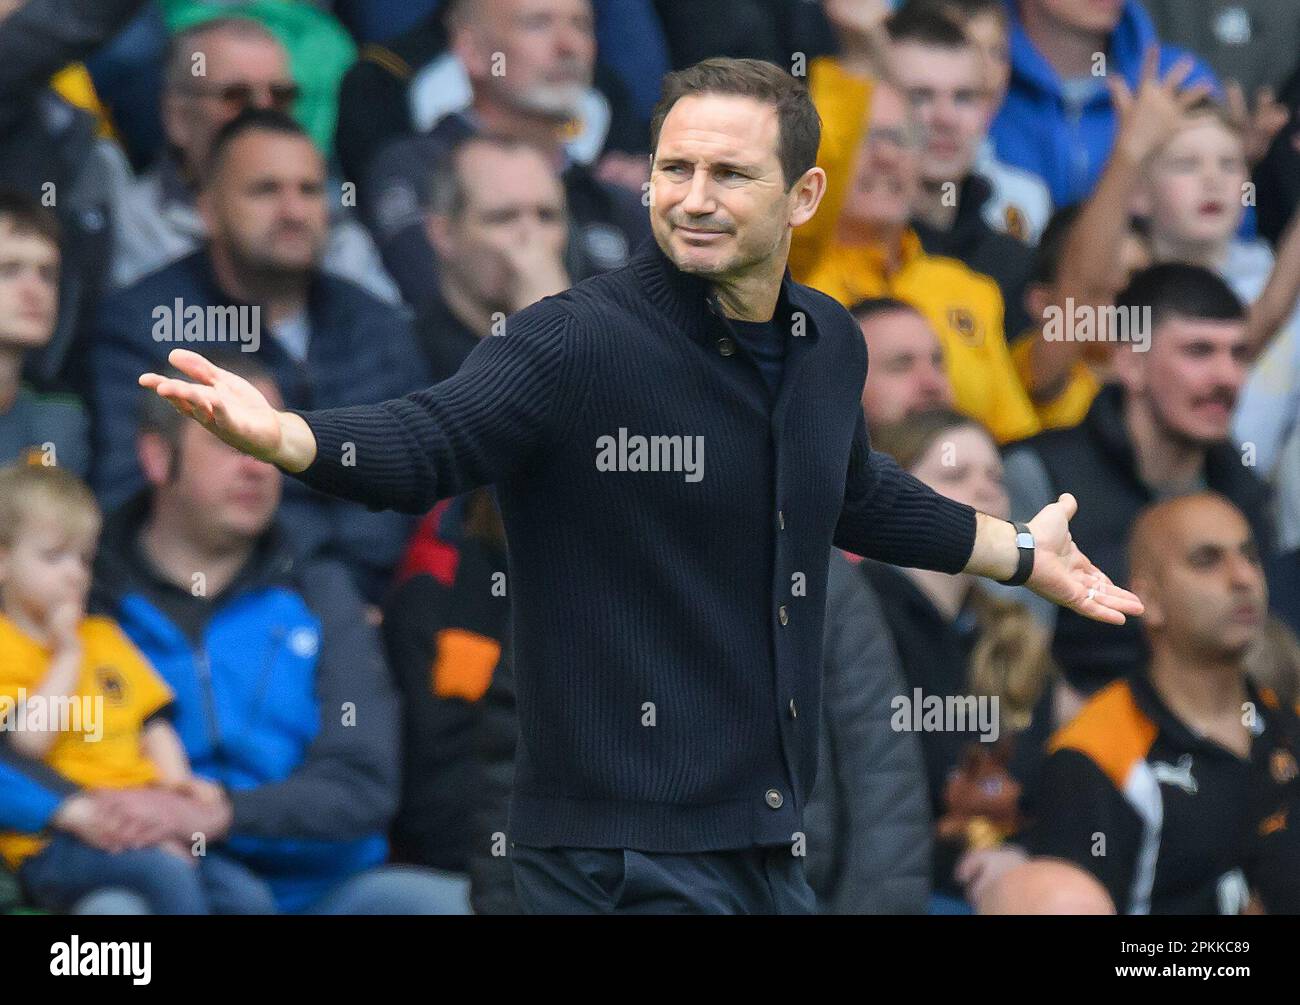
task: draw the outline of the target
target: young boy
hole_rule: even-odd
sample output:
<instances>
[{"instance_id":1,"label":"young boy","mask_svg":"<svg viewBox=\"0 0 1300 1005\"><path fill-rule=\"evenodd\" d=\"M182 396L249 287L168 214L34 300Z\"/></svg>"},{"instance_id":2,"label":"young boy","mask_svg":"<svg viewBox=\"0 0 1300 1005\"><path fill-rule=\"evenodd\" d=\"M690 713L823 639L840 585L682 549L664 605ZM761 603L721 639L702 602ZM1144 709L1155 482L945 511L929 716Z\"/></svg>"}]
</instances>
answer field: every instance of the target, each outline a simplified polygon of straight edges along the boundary
<instances>
[{"instance_id":1,"label":"young boy","mask_svg":"<svg viewBox=\"0 0 1300 1005\"><path fill-rule=\"evenodd\" d=\"M43 464L56 464L84 477L88 468L88 422L80 401L71 395L40 394L23 384L21 378L25 357L44 348L53 335L58 317L60 258L57 221L53 215L30 197L12 190L0 189L0 465L37 454Z\"/></svg>"},{"instance_id":2,"label":"young boy","mask_svg":"<svg viewBox=\"0 0 1300 1005\"><path fill-rule=\"evenodd\" d=\"M84 790L163 786L195 799L213 799L217 787L191 774L186 753L167 719L172 693L112 619L87 615L85 608L101 517L90 490L74 476L58 467L29 464L0 468L0 739L17 754L40 761ZM108 851L61 832L52 837L11 831L0 834L0 856L17 873L32 900L46 909L67 910L87 894L107 887L134 893L155 913L242 913L267 911L271 896L259 879L212 851L196 857L180 842Z\"/></svg>"}]
</instances>

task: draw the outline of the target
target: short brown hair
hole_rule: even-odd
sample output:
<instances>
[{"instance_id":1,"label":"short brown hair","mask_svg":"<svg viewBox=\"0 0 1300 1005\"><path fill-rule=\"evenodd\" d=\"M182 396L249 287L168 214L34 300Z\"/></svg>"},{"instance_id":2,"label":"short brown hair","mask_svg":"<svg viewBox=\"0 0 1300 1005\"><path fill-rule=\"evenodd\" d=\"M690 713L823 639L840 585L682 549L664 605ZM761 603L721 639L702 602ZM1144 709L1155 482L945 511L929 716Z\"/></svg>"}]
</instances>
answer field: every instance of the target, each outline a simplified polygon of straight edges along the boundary
<instances>
[{"instance_id":1,"label":"short brown hair","mask_svg":"<svg viewBox=\"0 0 1300 1005\"><path fill-rule=\"evenodd\" d=\"M683 97L702 94L719 94L749 97L775 106L778 119L778 153L787 192L806 171L815 166L821 131L821 119L804 84L777 65L762 60L713 57L669 74L664 78L661 96L653 111L650 130L650 147L656 151L662 126L672 107Z\"/></svg>"},{"instance_id":2,"label":"short brown hair","mask_svg":"<svg viewBox=\"0 0 1300 1005\"><path fill-rule=\"evenodd\" d=\"M7 222L15 234L39 236L57 247L60 239L59 224L54 214L34 198L20 191L6 187L0 187L0 222Z\"/></svg>"},{"instance_id":3,"label":"short brown hair","mask_svg":"<svg viewBox=\"0 0 1300 1005\"><path fill-rule=\"evenodd\" d=\"M18 462L0 469L0 547L12 548L23 524L38 514L71 531L99 531L101 512L93 494L84 482L65 469L54 466Z\"/></svg>"}]
</instances>

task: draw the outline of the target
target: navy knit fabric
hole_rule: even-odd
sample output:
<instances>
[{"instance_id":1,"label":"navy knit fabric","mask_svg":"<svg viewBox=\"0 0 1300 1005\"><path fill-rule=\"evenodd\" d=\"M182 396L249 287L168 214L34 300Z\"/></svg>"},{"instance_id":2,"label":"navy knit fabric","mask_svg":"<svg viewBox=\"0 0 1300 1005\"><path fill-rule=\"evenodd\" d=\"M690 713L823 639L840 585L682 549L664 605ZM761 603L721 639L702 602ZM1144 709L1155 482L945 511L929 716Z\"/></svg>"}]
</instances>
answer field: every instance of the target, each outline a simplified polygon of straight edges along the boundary
<instances>
[{"instance_id":1,"label":"navy knit fabric","mask_svg":"<svg viewBox=\"0 0 1300 1005\"><path fill-rule=\"evenodd\" d=\"M797 834L817 763L822 633L830 545L884 561L954 572L964 567L974 544L975 511L936 494L870 448L860 406L867 351L857 325L834 300L785 278L776 316L791 324L782 387L774 402L755 365L736 348L707 283L678 271L651 242L624 268L589 280L512 315L502 336L485 337L455 376L428 389L378 405L300 413L315 433L318 457L300 477L315 488L378 506L422 513L437 499L495 482L509 543L508 571L520 730L509 838L528 845L607 847L684 852L791 843ZM656 446L638 452L637 436Z\"/></svg>"}]
</instances>

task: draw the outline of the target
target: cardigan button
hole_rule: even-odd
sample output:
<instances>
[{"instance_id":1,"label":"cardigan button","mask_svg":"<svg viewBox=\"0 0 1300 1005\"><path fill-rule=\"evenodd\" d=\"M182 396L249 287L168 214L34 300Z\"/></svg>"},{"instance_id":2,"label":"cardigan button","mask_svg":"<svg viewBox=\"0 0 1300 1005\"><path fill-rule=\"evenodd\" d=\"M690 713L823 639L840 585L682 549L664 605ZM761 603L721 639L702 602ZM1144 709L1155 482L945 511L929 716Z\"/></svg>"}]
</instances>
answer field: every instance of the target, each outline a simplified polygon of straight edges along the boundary
<instances>
[{"instance_id":1,"label":"cardigan button","mask_svg":"<svg viewBox=\"0 0 1300 1005\"><path fill-rule=\"evenodd\" d=\"M778 618L781 625L785 627L788 623L789 619L787 608L782 604L778 609Z\"/></svg>"},{"instance_id":2,"label":"cardigan button","mask_svg":"<svg viewBox=\"0 0 1300 1005\"><path fill-rule=\"evenodd\" d=\"M778 511L778 525L779 529L783 531L785 528L785 521L783 511Z\"/></svg>"},{"instance_id":3,"label":"cardigan button","mask_svg":"<svg viewBox=\"0 0 1300 1005\"><path fill-rule=\"evenodd\" d=\"M723 336L719 338L715 344L721 356L726 357L730 357L734 355L736 350L735 342L731 338Z\"/></svg>"},{"instance_id":4,"label":"cardigan button","mask_svg":"<svg viewBox=\"0 0 1300 1005\"><path fill-rule=\"evenodd\" d=\"M775 789L769 789L765 795L765 799L770 808L775 809L779 809L783 804L783 797L779 791Z\"/></svg>"},{"instance_id":5,"label":"cardigan button","mask_svg":"<svg viewBox=\"0 0 1300 1005\"><path fill-rule=\"evenodd\" d=\"M790 715L792 719L797 719L797 708L795 699L792 698L789 703L789 707Z\"/></svg>"}]
</instances>

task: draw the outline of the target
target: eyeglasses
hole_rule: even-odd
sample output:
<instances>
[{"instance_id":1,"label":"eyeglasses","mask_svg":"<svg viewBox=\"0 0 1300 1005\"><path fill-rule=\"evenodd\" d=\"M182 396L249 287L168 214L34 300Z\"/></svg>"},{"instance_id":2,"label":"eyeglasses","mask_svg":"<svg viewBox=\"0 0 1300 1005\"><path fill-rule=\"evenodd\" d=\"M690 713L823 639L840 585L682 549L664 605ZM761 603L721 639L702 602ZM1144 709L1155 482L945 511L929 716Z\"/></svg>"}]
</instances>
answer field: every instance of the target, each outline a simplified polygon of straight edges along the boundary
<instances>
[{"instance_id":1,"label":"eyeglasses","mask_svg":"<svg viewBox=\"0 0 1300 1005\"><path fill-rule=\"evenodd\" d=\"M253 106L260 94L266 94L269 98L269 106L277 111L288 112L300 96L301 88L295 82L272 83L263 87L245 82L236 82L214 88L190 87L188 93L201 97L215 98L224 104L229 112L238 112Z\"/></svg>"}]
</instances>

